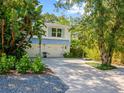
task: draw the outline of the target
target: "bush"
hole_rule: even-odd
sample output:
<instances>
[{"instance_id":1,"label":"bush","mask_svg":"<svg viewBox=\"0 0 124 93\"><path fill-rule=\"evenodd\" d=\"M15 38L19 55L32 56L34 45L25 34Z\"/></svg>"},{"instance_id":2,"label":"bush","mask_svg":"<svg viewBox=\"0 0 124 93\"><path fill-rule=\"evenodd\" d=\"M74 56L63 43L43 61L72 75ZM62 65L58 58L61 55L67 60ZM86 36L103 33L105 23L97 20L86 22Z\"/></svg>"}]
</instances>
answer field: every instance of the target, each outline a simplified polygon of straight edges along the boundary
<instances>
[{"instance_id":1,"label":"bush","mask_svg":"<svg viewBox=\"0 0 124 93\"><path fill-rule=\"evenodd\" d=\"M86 57L92 59L96 60L100 60L100 56L99 51L96 51L99 49L96 48L92 48L94 49L85 49L86 53Z\"/></svg>"},{"instance_id":2,"label":"bush","mask_svg":"<svg viewBox=\"0 0 124 93\"><path fill-rule=\"evenodd\" d=\"M72 48L71 46L70 51L70 52L65 53L62 55L66 58L80 58L85 57L86 53L82 50L79 48Z\"/></svg>"},{"instance_id":3,"label":"bush","mask_svg":"<svg viewBox=\"0 0 124 93\"><path fill-rule=\"evenodd\" d=\"M83 48L82 47L81 42L78 40L72 40L71 42L70 53L65 53L63 56L67 58L80 58L85 57L86 54Z\"/></svg>"},{"instance_id":4,"label":"bush","mask_svg":"<svg viewBox=\"0 0 124 93\"><path fill-rule=\"evenodd\" d=\"M10 69L12 69L16 68L17 72L24 74L31 69L32 72L37 73L43 72L45 69L45 65L41 62L43 61L39 58L41 57L37 57L35 58L33 63L31 65L29 57L27 54L23 56L22 57L17 63L16 61L16 57L14 56L8 56L7 58L6 54L2 54L0 58L0 74L4 74L8 72L9 72Z\"/></svg>"},{"instance_id":5,"label":"bush","mask_svg":"<svg viewBox=\"0 0 124 93\"><path fill-rule=\"evenodd\" d=\"M73 58L74 57L72 53L65 53L63 54L64 58Z\"/></svg>"},{"instance_id":6,"label":"bush","mask_svg":"<svg viewBox=\"0 0 124 93\"><path fill-rule=\"evenodd\" d=\"M27 72L30 68L30 63L31 65L29 58L29 56L27 54L23 56L22 57L19 62L18 61L16 65L16 69L19 73L23 73L23 74Z\"/></svg>"},{"instance_id":7,"label":"bush","mask_svg":"<svg viewBox=\"0 0 124 93\"><path fill-rule=\"evenodd\" d=\"M122 52L115 51L113 54L112 61L113 64L122 65L123 67L124 63L124 53Z\"/></svg>"},{"instance_id":8,"label":"bush","mask_svg":"<svg viewBox=\"0 0 124 93\"><path fill-rule=\"evenodd\" d=\"M31 66L31 68L32 72L37 73L43 72L45 68L44 64L43 64L41 59L39 58L41 57L36 57L34 60L34 61Z\"/></svg>"},{"instance_id":9,"label":"bush","mask_svg":"<svg viewBox=\"0 0 124 93\"><path fill-rule=\"evenodd\" d=\"M8 56L7 61L9 65L9 67L10 69L14 69L15 67L16 57L14 56Z\"/></svg>"},{"instance_id":10,"label":"bush","mask_svg":"<svg viewBox=\"0 0 124 93\"><path fill-rule=\"evenodd\" d=\"M2 54L2 56L0 58L0 72L1 74L6 73L9 71L9 63L7 62L7 58L6 54Z\"/></svg>"},{"instance_id":11,"label":"bush","mask_svg":"<svg viewBox=\"0 0 124 93\"><path fill-rule=\"evenodd\" d=\"M45 70L45 66L42 62L40 58L41 57L37 57L35 58L33 63L31 65L29 57L27 54L23 56L22 57L17 63L16 61L16 57L14 56L8 56L7 58L6 54L2 54L0 58L0 74L4 74L8 72L9 72L10 69L12 69L16 68L17 72L24 74L31 69L32 72L37 73L43 72Z\"/></svg>"}]
</instances>

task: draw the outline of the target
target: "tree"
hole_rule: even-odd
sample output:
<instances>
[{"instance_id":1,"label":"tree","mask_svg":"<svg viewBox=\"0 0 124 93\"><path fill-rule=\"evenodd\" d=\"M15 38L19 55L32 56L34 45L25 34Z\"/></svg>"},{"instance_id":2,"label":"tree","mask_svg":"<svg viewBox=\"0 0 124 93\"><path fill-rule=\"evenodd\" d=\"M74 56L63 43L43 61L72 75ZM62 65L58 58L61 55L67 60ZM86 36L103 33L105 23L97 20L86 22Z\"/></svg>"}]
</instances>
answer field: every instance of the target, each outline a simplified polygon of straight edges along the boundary
<instances>
[{"instance_id":1,"label":"tree","mask_svg":"<svg viewBox=\"0 0 124 93\"><path fill-rule=\"evenodd\" d=\"M124 21L122 16L124 13L124 11L122 10L124 7L123 8L124 1L120 0L116 1L117 0L113 0L110 4L110 1L108 0L109 1L99 0L94 0L87 2L87 7L87 9L91 11L87 12L92 14L90 14L91 20L93 22L92 26L96 33L98 42L98 46L100 51L102 63L103 64L111 65L113 52L115 48L116 44L117 33L119 33L119 31L124 30L124 29L121 29L123 25L123 21ZM90 4L92 5L88 6Z\"/></svg>"},{"instance_id":2,"label":"tree","mask_svg":"<svg viewBox=\"0 0 124 93\"><path fill-rule=\"evenodd\" d=\"M56 23L66 25L70 25L70 21L68 20L69 19L64 16L57 16L53 14L52 14L47 13L43 15L44 21L45 22L52 23Z\"/></svg>"},{"instance_id":3,"label":"tree","mask_svg":"<svg viewBox=\"0 0 124 93\"><path fill-rule=\"evenodd\" d=\"M1 35L0 40L0 52L3 53L3 52L7 54L7 55L11 55L22 56L25 51L25 49L31 46L30 44L30 40L33 35L37 33L36 32L38 33L39 30L34 29L34 25L36 27L35 23L36 25L40 19L41 20L42 20L41 13L42 5L39 4L37 0L1 0L0 3L0 35ZM37 24L37 28L41 26L43 23L44 22L40 22L40 25L38 25ZM42 32L44 31L40 30L42 34Z\"/></svg>"},{"instance_id":4,"label":"tree","mask_svg":"<svg viewBox=\"0 0 124 93\"><path fill-rule=\"evenodd\" d=\"M72 0L67 0L66 4L61 1L63 0L59 0L56 6L61 7L63 6L64 7L68 8L72 6L74 5L72 4L77 4L82 5L80 4L85 3L85 12L82 18L86 24L85 26L92 30L93 34L94 32L97 38L96 39L99 49L101 57L102 63L102 64L107 65L111 65L112 60L112 56L114 51L116 47L117 42L117 38L119 37L118 33L122 32L123 35L124 17L123 18L124 13L124 1L122 0L74 0L71 2ZM69 7L65 7L67 6L69 6Z\"/></svg>"},{"instance_id":5,"label":"tree","mask_svg":"<svg viewBox=\"0 0 124 93\"><path fill-rule=\"evenodd\" d=\"M70 25L70 21L64 16L60 16L59 18L58 16L58 20L59 21L55 22L63 25Z\"/></svg>"},{"instance_id":6,"label":"tree","mask_svg":"<svg viewBox=\"0 0 124 93\"><path fill-rule=\"evenodd\" d=\"M45 22L49 22L53 23L57 21L58 21L58 19L56 15L47 13L42 15L44 16L43 17Z\"/></svg>"}]
</instances>

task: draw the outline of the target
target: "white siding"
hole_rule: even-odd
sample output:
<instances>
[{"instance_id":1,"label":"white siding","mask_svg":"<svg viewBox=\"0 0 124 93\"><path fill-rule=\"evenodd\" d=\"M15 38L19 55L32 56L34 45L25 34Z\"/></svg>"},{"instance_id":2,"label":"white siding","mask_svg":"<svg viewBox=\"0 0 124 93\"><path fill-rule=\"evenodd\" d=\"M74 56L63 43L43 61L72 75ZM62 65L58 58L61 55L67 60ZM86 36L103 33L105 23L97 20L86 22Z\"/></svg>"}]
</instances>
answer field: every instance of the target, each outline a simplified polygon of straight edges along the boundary
<instances>
[{"instance_id":1,"label":"white siding","mask_svg":"<svg viewBox=\"0 0 124 93\"><path fill-rule=\"evenodd\" d=\"M52 39L61 40L69 40L70 42L70 32L68 31L69 29L69 27L64 25L50 23L46 23L46 28L42 28L46 31L45 36L42 37L44 38L51 39L54 40ZM63 57L63 55L65 52L69 52L70 50L70 46L65 45L63 44L59 45L60 44L46 44L44 45L45 44L41 45L42 48L41 53L44 52L48 52L48 57ZM37 44L32 44L32 48L28 49L27 50L30 56L33 57L34 57L39 54L40 50L39 52L39 45ZM62 29L62 37L53 37L51 36L52 30L51 29L53 28L58 28ZM37 38L35 35L34 38ZM66 50L65 47L65 46L66 46Z\"/></svg>"},{"instance_id":2,"label":"white siding","mask_svg":"<svg viewBox=\"0 0 124 93\"><path fill-rule=\"evenodd\" d=\"M63 57L63 54L69 50L69 48L68 46L65 50L65 45L58 45L52 44L48 44L46 45L41 45L41 53L46 52L48 53L47 57ZM34 57L38 55L39 55L39 45L37 44L32 44L32 47L26 51L28 52L30 57ZM41 54L41 56L42 56L42 55Z\"/></svg>"},{"instance_id":3,"label":"white siding","mask_svg":"<svg viewBox=\"0 0 124 93\"><path fill-rule=\"evenodd\" d=\"M51 23L47 23L45 24L47 28L43 29L46 30L46 36L43 36L43 38L56 39L70 40L70 32L68 31L69 29L69 27L64 25L56 24ZM53 28L58 28L62 29L62 37L53 37L51 36L52 30L51 29Z\"/></svg>"}]
</instances>

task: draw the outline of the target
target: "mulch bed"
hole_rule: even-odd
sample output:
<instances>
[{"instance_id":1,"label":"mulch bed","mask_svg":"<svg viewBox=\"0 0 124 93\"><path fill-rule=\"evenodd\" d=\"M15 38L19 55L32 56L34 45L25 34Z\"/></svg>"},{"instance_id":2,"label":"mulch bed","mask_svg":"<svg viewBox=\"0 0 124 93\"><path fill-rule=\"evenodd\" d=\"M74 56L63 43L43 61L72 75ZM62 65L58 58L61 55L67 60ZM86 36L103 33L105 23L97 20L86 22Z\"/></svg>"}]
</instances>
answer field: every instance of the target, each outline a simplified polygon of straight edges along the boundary
<instances>
[{"instance_id":1,"label":"mulch bed","mask_svg":"<svg viewBox=\"0 0 124 93\"><path fill-rule=\"evenodd\" d=\"M15 70L10 70L8 73L4 74L1 75L13 75L17 76L24 75L39 75L44 74L42 75L46 74L45 75L51 74L50 75L55 73L49 68L45 68L45 70L43 72L39 73L34 73L31 71L29 71L26 73L25 74L19 73Z\"/></svg>"}]
</instances>

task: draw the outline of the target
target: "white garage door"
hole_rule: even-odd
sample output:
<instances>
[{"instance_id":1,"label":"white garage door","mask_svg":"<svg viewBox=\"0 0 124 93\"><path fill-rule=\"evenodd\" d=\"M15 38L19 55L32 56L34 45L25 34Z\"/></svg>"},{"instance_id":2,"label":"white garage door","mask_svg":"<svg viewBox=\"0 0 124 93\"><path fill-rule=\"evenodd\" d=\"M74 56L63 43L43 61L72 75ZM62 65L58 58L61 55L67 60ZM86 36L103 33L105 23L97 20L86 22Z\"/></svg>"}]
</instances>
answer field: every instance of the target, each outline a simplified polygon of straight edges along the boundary
<instances>
[{"instance_id":1,"label":"white garage door","mask_svg":"<svg viewBox=\"0 0 124 93\"><path fill-rule=\"evenodd\" d=\"M63 57L64 49L64 45L46 45L42 47L42 51L45 52L49 53L47 55L47 57Z\"/></svg>"},{"instance_id":2,"label":"white garage door","mask_svg":"<svg viewBox=\"0 0 124 93\"><path fill-rule=\"evenodd\" d=\"M32 44L32 47L28 49L27 50L28 53L30 57L37 57L35 56L39 55L39 45L37 44Z\"/></svg>"},{"instance_id":3,"label":"white garage door","mask_svg":"<svg viewBox=\"0 0 124 93\"><path fill-rule=\"evenodd\" d=\"M41 54L43 52L47 52L47 54L48 52L47 57L63 57L63 55L65 51L65 46L63 45L56 45L48 44L50 45L46 44L48 45L42 45L41 48ZM37 44L33 44L31 48L29 49L27 49L27 51L31 58L32 57L37 57L35 56L39 55L39 45Z\"/></svg>"}]
</instances>

